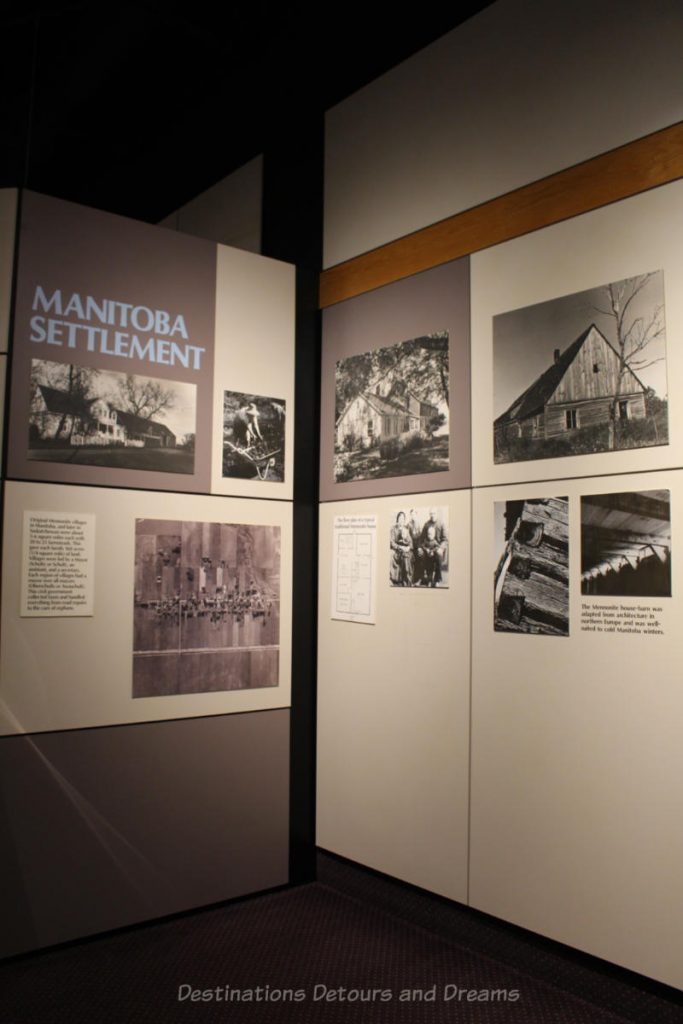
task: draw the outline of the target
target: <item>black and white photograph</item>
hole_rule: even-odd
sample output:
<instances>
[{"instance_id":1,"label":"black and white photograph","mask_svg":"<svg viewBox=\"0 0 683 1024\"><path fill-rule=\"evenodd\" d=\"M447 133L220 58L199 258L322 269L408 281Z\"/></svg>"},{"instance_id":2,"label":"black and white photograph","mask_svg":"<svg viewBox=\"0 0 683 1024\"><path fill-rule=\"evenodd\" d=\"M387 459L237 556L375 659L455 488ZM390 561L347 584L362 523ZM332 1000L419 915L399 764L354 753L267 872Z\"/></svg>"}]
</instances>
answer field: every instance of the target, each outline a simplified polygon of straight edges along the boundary
<instances>
[{"instance_id":1,"label":"black and white photograph","mask_svg":"<svg viewBox=\"0 0 683 1024\"><path fill-rule=\"evenodd\" d=\"M494 631L562 636L569 636L569 569L568 497L509 500L495 503L495 550L497 562L494 577Z\"/></svg>"},{"instance_id":2,"label":"black and white photograph","mask_svg":"<svg viewBox=\"0 0 683 1024\"><path fill-rule=\"evenodd\" d=\"M362 480L447 471L449 466L449 332L443 331L350 356L335 363L335 438L334 477L336 482Z\"/></svg>"},{"instance_id":3,"label":"black and white photograph","mask_svg":"<svg viewBox=\"0 0 683 1024\"><path fill-rule=\"evenodd\" d=\"M194 473L196 407L196 386L186 382L172 381L70 364L33 359L31 363L28 459L76 465L186 474Z\"/></svg>"},{"instance_id":4,"label":"black and white photograph","mask_svg":"<svg viewBox=\"0 0 683 1024\"><path fill-rule=\"evenodd\" d=\"M494 463L504 463L641 448L669 444L668 403L663 272L659 269L493 317Z\"/></svg>"},{"instance_id":5,"label":"black and white photograph","mask_svg":"<svg viewBox=\"0 0 683 1024\"><path fill-rule=\"evenodd\" d=\"M581 497L581 592L585 595L636 597L671 597L671 518L669 489L647 491L601 494Z\"/></svg>"},{"instance_id":6,"label":"black and white photograph","mask_svg":"<svg viewBox=\"0 0 683 1024\"><path fill-rule=\"evenodd\" d=\"M449 568L448 525L448 507L426 507L396 510L392 515L392 524L390 530L390 552L389 579L391 587L447 588Z\"/></svg>"},{"instance_id":7,"label":"black and white photograph","mask_svg":"<svg viewBox=\"0 0 683 1024\"><path fill-rule=\"evenodd\" d=\"M285 400L225 390L223 404L223 450L222 477L284 482L285 434Z\"/></svg>"},{"instance_id":8,"label":"black and white photograph","mask_svg":"<svg viewBox=\"0 0 683 1024\"><path fill-rule=\"evenodd\" d=\"M280 527L274 526L136 519L133 679L133 698L272 687L278 685L280 601Z\"/></svg>"}]
</instances>

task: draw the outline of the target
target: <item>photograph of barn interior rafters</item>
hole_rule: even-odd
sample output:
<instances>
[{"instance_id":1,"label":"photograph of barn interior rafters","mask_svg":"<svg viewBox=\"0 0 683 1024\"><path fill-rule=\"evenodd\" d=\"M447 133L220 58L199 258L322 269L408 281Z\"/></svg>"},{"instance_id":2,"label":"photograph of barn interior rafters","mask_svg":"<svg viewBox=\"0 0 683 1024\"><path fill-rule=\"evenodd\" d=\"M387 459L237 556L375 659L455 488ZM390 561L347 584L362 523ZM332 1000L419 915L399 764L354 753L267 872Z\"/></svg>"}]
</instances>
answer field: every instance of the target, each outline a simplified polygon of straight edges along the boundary
<instances>
[{"instance_id":1,"label":"photograph of barn interior rafters","mask_svg":"<svg viewBox=\"0 0 683 1024\"><path fill-rule=\"evenodd\" d=\"M583 595L604 595L642 597L671 597L671 514L669 489L647 491L591 495L581 497L581 590Z\"/></svg>"},{"instance_id":2,"label":"photograph of barn interior rafters","mask_svg":"<svg viewBox=\"0 0 683 1024\"><path fill-rule=\"evenodd\" d=\"M494 393L494 462L501 463L605 452L668 444L668 412L663 272L659 270L614 282L493 317Z\"/></svg>"},{"instance_id":3,"label":"photograph of barn interior rafters","mask_svg":"<svg viewBox=\"0 0 683 1024\"><path fill-rule=\"evenodd\" d=\"M568 497L497 501L495 509L496 551L498 557L494 577L494 630L500 632L569 636L569 556Z\"/></svg>"},{"instance_id":4,"label":"photograph of barn interior rafters","mask_svg":"<svg viewBox=\"0 0 683 1024\"><path fill-rule=\"evenodd\" d=\"M278 685L280 600L280 528L275 526L138 519L136 525L133 679L133 698L258 688Z\"/></svg>"},{"instance_id":5,"label":"photograph of barn interior rafters","mask_svg":"<svg viewBox=\"0 0 683 1024\"><path fill-rule=\"evenodd\" d=\"M447 471L449 467L449 336L446 330L348 357L335 363L335 482L341 482Z\"/></svg>"}]
</instances>

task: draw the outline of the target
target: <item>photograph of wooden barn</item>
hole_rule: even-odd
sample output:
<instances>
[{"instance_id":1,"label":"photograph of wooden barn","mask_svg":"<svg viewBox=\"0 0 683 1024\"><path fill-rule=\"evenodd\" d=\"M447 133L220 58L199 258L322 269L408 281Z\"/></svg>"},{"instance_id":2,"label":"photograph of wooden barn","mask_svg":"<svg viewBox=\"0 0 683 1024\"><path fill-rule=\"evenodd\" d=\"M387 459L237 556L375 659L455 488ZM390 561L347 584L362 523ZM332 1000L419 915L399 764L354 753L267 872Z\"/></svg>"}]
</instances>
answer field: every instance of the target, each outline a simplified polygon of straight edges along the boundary
<instances>
[{"instance_id":1,"label":"photograph of wooden barn","mask_svg":"<svg viewBox=\"0 0 683 1024\"><path fill-rule=\"evenodd\" d=\"M494 627L495 631L562 636L569 635L568 497L559 497L497 502L495 507L497 564L494 574Z\"/></svg>"},{"instance_id":2,"label":"photograph of wooden barn","mask_svg":"<svg viewBox=\"0 0 683 1024\"><path fill-rule=\"evenodd\" d=\"M31 390L28 431L28 458L32 460L184 473L193 473L196 411L196 386L188 383L164 380L76 365L33 359L31 369Z\"/></svg>"},{"instance_id":3,"label":"photograph of wooden barn","mask_svg":"<svg viewBox=\"0 0 683 1024\"><path fill-rule=\"evenodd\" d=\"M668 444L666 385L662 272L629 279L494 317L494 374L495 406L504 410L494 419L494 459L496 463ZM542 370L524 390L509 393L523 378L523 369L526 362ZM564 348L559 347L563 339L569 342Z\"/></svg>"},{"instance_id":4,"label":"photograph of wooden barn","mask_svg":"<svg viewBox=\"0 0 683 1024\"><path fill-rule=\"evenodd\" d=\"M671 536L670 491L663 489L650 491L617 493L582 496L581 501L581 594L644 597L671 597Z\"/></svg>"},{"instance_id":5,"label":"photograph of wooden barn","mask_svg":"<svg viewBox=\"0 0 683 1024\"><path fill-rule=\"evenodd\" d=\"M133 698L278 686L279 673L280 569L280 527L274 526L149 519L137 519L135 543L135 585L133 655Z\"/></svg>"},{"instance_id":6,"label":"photograph of wooden barn","mask_svg":"<svg viewBox=\"0 0 683 1024\"><path fill-rule=\"evenodd\" d=\"M346 358L337 362L335 370L335 480L342 481L448 470L449 334L444 331Z\"/></svg>"}]
</instances>

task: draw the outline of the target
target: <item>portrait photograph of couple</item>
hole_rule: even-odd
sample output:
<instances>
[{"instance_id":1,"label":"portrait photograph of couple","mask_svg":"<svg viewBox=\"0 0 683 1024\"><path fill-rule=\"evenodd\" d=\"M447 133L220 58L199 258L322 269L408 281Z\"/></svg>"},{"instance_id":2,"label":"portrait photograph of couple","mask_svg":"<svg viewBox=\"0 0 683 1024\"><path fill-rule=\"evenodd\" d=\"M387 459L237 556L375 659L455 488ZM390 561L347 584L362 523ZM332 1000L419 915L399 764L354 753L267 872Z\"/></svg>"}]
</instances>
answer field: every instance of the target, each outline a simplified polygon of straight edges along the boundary
<instances>
[{"instance_id":1,"label":"portrait photograph of couple","mask_svg":"<svg viewBox=\"0 0 683 1024\"><path fill-rule=\"evenodd\" d=\"M448 507L431 507L397 511L393 516L390 534L390 585L397 587L448 588Z\"/></svg>"}]
</instances>

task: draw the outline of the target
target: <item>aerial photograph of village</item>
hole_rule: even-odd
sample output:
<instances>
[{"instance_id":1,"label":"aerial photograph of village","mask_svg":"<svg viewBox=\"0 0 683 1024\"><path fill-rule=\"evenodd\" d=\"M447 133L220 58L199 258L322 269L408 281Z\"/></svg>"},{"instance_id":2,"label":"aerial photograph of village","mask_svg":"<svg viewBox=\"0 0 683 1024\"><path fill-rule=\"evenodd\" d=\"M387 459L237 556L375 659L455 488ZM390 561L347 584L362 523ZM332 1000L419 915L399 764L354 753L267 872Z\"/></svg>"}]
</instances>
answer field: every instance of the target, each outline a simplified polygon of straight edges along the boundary
<instances>
[{"instance_id":1,"label":"aerial photograph of village","mask_svg":"<svg viewBox=\"0 0 683 1024\"><path fill-rule=\"evenodd\" d=\"M335 438L334 477L336 482L341 482L447 471L449 467L449 338L446 330L348 357L335 363Z\"/></svg>"},{"instance_id":2,"label":"aerial photograph of village","mask_svg":"<svg viewBox=\"0 0 683 1024\"><path fill-rule=\"evenodd\" d=\"M196 385L63 363L34 359L31 364L28 442L28 458L34 460L138 470L190 474L194 472L196 416Z\"/></svg>"},{"instance_id":3,"label":"aerial photograph of village","mask_svg":"<svg viewBox=\"0 0 683 1024\"><path fill-rule=\"evenodd\" d=\"M613 282L493 317L494 432L494 463L501 463L605 452L668 444L668 403L663 274L660 270Z\"/></svg>"},{"instance_id":4,"label":"aerial photograph of village","mask_svg":"<svg viewBox=\"0 0 683 1024\"><path fill-rule=\"evenodd\" d=\"M280 528L276 526L136 519L133 678L133 698L278 686L280 599Z\"/></svg>"}]
</instances>

